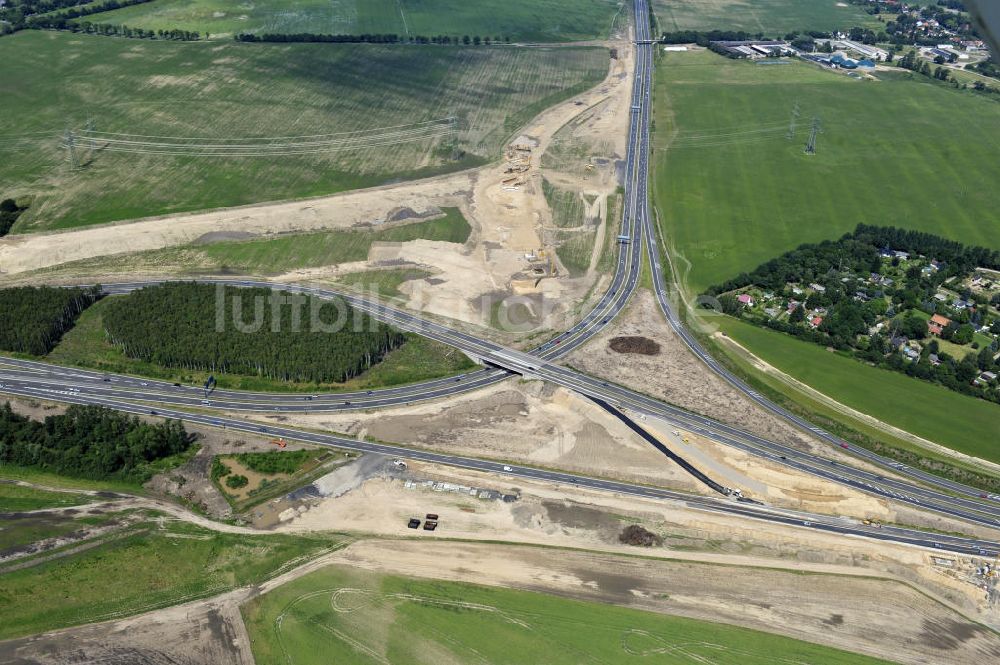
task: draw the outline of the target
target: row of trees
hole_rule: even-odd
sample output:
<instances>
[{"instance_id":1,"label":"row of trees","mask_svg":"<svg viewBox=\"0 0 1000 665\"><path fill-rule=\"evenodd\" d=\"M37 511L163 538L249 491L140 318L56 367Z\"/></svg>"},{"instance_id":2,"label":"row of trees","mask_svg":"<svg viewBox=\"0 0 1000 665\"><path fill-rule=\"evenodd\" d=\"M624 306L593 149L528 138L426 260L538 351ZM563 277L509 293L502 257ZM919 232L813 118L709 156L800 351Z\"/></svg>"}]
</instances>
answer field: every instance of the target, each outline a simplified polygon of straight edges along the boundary
<instances>
[{"instance_id":1,"label":"row of trees","mask_svg":"<svg viewBox=\"0 0 1000 665\"><path fill-rule=\"evenodd\" d=\"M947 68L943 67L944 59L941 55L934 60L938 65L933 71L928 61L918 57L915 50L910 50L897 61L898 66L938 80L945 81L949 80L950 74Z\"/></svg>"},{"instance_id":2,"label":"row of trees","mask_svg":"<svg viewBox=\"0 0 1000 665\"><path fill-rule=\"evenodd\" d=\"M45 287L21 287L0 290L0 350L42 355L52 350L64 333L72 327L81 313L100 298L100 288L76 289Z\"/></svg>"},{"instance_id":3,"label":"row of trees","mask_svg":"<svg viewBox=\"0 0 1000 665\"><path fill-rule=\"evenodd\" d=\"M96 35L153 40L158 39L178 41L196 41L202 38L199 32L176 29L164 30L156 30L130 27L125 25L98 23L68 19L60 15L48 18L40 18L32 23L33 28L57 30Z\"/></svg>"},{"instance_id":4,"label":"row of trees","mask_svg":"<svg viewBox=\"0 0 1000 665\"><path fill-rule=\"evenodd\" d=\"M944 385L954 390L1000 402L1000 387L972 381L982 371L1000 371L993 357L1000 348L995 341L982 345L974 341L976 328L990 323L989 299L984 293L971 291L968 287L953 286L977 267L1000 268L1000 252L979 247L968 247L932 234L889 227L861 226L837 240L804 245L730 281L710 288L709 294L720 294L718 300L724 313L747 318L758 324L829 347L848 352L861 360ZM899 349L902 340L925 340L928 336L928 315L943 314L952 321L941 331L940 338L959 345L970 345L979 351L958 359L940 351L936 339L922 346L919 359L905 360ZM742 307L732 292L752 286L777 294L776 307L804 297L785 317ZM962 299L974 305L953 310L949 302L940 302L935 296L947 281ZM814 283L824 287L812 289L808 296L794 294L793 285L805 286ZM883 249L909 253L907 264L893 253L889 259ZM805 318L820 309L820 324L809 325ZM993 318L991 332L1000 334L1000 319ZM880 332L868 334L877 322L883 323ZM895 279L884 281L880 273L891 273ZM993 296L992 305L1000 305L1000 294ZM935 269L929 267L931 258L936 260ZM879 275L878 279L868 279L871 272Z\"/></svg>"},{"instance_id":5,"label":"row of trees","mask_svg":"<svg viewBox=\"0 0 1000 665\"><path fill-rule=\"evenodd\" d=\"M764 38L763 32L753 34L743 31L731 31L715 30L707 31L681 30L683 31L663 32L660 41L667 44L682 44L693 43L707 47L714 41L735 41L760 40Z\"/></svg>"},{"instance_id":6,"label":"row of trees","mask_svg":"<svg viewBox=\"0 0 1000 665\"><path fill-rule=\"evenodd\" d=\"M186 451L194 439L179 421L169 421L159 424L145 423L134 417L97 406L70 405L65 414L48 416L42 423L14 413L8 402L0 408L0 463L36 468L66 475L96 479L115 478L140 482L147 480L154 473L151 464L157 460Z\"/></svg>"},{"instance_id":7,"label":"row of trees","mask_svg":"<svg viewBox=\"0 0 1000 665\"><path fill-rule=\"evenodd\" d=\"M7 235L19 217L27 208L27 206L19 206L14 199L8 198L0 201L0 237Z\"/></svg>"},{"instance_id":8,"label":"row of trees","mask_svg":"<svg viewBox=\"0 0 1000 665\"><path fill-rule=\"evenodd\" d=\"M892 249L934 258L945 265L932 277L938 284L954 276L967 274L976 267L1000 269L1000 252L982 247L972 247L928 233L891 227L882 227L859 224L853 232L846 234L837 240L824 241L817 244L805 244L759 266L749 273L743 273L725 283L710 287L705 293L712 295L737 290L753 284L772 290L780 290L788 283L808 283L821 278L833 270L862 274L879 271L881 264L879 250Z\"/></svg>"},{"instance_id":9,"label":"row of trees","mask_svg":"<svg viewBox=\"0 0 1000 665\"><path fill-rule=\"evenodd\" d=\"M107 339L129 357L168 367L266 377L272 379L306 382L342 382L363 372L406 341L405 335L349 307L347 303L279 293L266 289L246 289L191 283L173 283L147 288L113 300L102 313Z\"/></svg>"},{"instance_id":10,"label":"row of trees","mask_svg":"<svg viewBox=\"0 0 1000 665\"><path fill-rule=\"evenodd\" d=\"M277 42L281 43L298 42L357 43L400 44L472 45L476 46L506 43L510 43L510 37L471 36L467 35L461 37L445 35L426 36L418 35L399 35L394 33L374 34L334 34L300 33L289 34L279 33L238 33L234 35L234 40L242 42Z\"/></svg>"}]
</instances>

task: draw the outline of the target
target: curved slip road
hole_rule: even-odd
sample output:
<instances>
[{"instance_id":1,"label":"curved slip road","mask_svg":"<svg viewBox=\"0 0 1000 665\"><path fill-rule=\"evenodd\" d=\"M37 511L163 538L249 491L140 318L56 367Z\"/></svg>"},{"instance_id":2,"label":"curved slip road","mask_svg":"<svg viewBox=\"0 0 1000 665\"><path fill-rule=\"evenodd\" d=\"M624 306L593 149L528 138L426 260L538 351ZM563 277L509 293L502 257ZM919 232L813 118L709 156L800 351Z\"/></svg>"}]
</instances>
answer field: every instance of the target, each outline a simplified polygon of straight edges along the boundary
<instances>
[{"instance_id":1,"label":"curved slip road","mask_svg":"<svg viewBox=\"0 0 1000 665\"><path fill-rule=\"evenodd\" d=\"M545 379L620 408L657 416L706 437L796 469L873 494L992 527L1000 526L1000 505L982 501L978 490L908 469L897 469L893 463L865 450L863 456L873 462L913 476L922 481L966 496L957 496L849 467L784 446L664 403L624 387L614 385L551 363L592 338L622 310L638 282L643 248L653 267L657 298L671 326L709 367L773 412L814 434L822 432L759 396L718 365L694 339L670 309L649 210L648 193L648 149L653 45L649 41L648 8L645 0L636 0L636 57L629 136L622 231L632 241L621 245L613 281L596 307L571 329L528 353L518 352L358 296L333 290L250 280L206 280L239 287L257 286L327 298L342 298L354 307L392 325L456 347L494 367L455 377L376 391L306 396L216 390L206 405L201 389L130 377L116 376L0 357L0 391L77 403L96 403L132 412L147 413L150 409L133 401L240 411L331 411L389 406L449 396L497 383L515 373ZM241 421L161 409L158 415L240 429L254 428ZM124 293L156 282L134 282L106 286L109 293ZM306 432L267 427L265 432L305 440ZM418 452L399 447L389 447L397 453L416 458ZM465 458L443 456L459 466L467 466ZM847 445L828 433L824 438L839 445ZM642 488L643 496L655 490ZM808 520L819 525L823 518Z\"/></svg>"}]
</instances>

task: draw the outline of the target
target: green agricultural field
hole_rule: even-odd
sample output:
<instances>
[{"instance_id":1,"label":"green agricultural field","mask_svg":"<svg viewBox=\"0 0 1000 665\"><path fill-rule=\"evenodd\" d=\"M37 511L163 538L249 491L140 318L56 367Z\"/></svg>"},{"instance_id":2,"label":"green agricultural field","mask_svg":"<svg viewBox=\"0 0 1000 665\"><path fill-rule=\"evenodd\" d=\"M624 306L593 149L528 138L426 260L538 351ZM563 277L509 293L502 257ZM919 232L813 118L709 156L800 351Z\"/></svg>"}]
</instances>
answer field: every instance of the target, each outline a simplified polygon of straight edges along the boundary
<instances>
[{"instance_id":1,"label":"green agricultural field","mask_svg":"<svg viewBox=\"0 0 1000 665\"><path fill-rule=\"evenodd\" d=\"M90 18L93 22L112 23L154 30L175 28L210 33L213 38L226 38L237 32L261 33L396 34L403 36L431 36L435 35L509 37L512 41L551 42L594 39L606 37L619 10L618 0L508 0L502 3L491 0L291 0L265 0L245 4L234 0L156 0L152 2L104 13Z\"/></svg>"},{"instance_id":2,"label":"green agricultural field","mask_svg":"<svg viewBox=\"0 0 1000 665\"><path fill-rule=\"evenodd\" d=\"M702 52L670 53L658 61L656 76L654 194L662 229L685 289L691 294L731 278L804 243L836 238L861 223L923 230L973 245L1000 247L1000 225L994 217L1000 206L1000 162L1000 102L905 73L878 73L879 81L861 81L801 63L765 66ZM814 117L820 121L816 155L803 152ZM800 111L793 139L786 138L795 105Z\"/></svg>"},{"instance_id":3,"label":"green agricultural field","mask_svg":"<svg viewBox=\"0 0 1000 665\"><path fill-rule=\"evenodd\" d=\"M880 26L876 17L870 16L859 7L834 0L652 0L652 7L660 29L664 31L693 30L740 30L756 34L762 32L771 37L794 30L810 30L827 31L858 26Z\"/></svg>"},{"instance_id":4,"label":"green agricultural field","mask_svg":"<svg viewBox=\"0 0 1000 665\"><path fill-rule=\"evenodd\" d=\"M452 347L409 333L406 343L387 354L383 360L360 375L344 383L317 384L280 381L253 376L215 373L218 388L223 389L284 392L352 391L399 385L450 375L475 367L469 358ZM83 367L103 371L155 378L195 385L203 385L210 373L170 368L126 357L124 353L106 340L101 314L110 301L106 299L89 308L79 319L75 327L66 334L60 343L44 360L58 364Z\"/></svg>"},{"instance_id":5,"label":"green agricultural field","mask_svg":"<svg viewBox=\"0 0 1000 665\"><path fill-rule=\"evenodd\" d=\"M281 665L396 663L544 663L552 665L587 662L688 664L697 661L718 665L790 665L794 663L862 665L886 662L785 637L720 624L556 597L549 595L467 584L387 576L345 567L331 566L310 574L250 602L242 609L258 665Z\"/></svg>"},{"instance_id":6,"label":"green agricultural field","mask_svg":"<svg viewBox=\"0 0 1000 665\"><path fill-rule=\"evenodd\" d=\"M955 392L893 371L871 367L854 359L833 353L818 345L726 317L716 317L712 320L733 339L763 360L789 375L852 409L871 415L888 424L966 454L1000 463L1000 406Z\"/></svg>"},{"instance_id":7,"label":"green agricultural field","mask_svg":"<svg viewBox=\"0 0 1000 665\"><path fill-rule=\"evenodd\" d=\"M6 196L33 196L34 202L15 224L14 232L67 228L151 215L319 195L465 168L496 158L508 136L542 110L599 82L608 70L608 50L600 47L486 48L312 44L255 44L134 40L28 30L0 39L2 113L0 117L0 191ZM73 130L75 170L63 145L66 127Z\"/></svg>"},{"instance_id":8,"label":"green agricultural field","mask_svg":"<svg viewBox=\"0 0 1000 665\"><path fill-rule=\"evenodd\" d=\"M121 617L198 598L219 594L237 587L259 583L300 562L337 547L340 541L331 537L311 537L280 535L256 536L218 533L183 523L167 521L163 524L148 520L135 526L123 537L109 539L97 547L20 570L0 573L0 598L4 598L4 621L0 623L0 640L74 625Z\"/></svg>"},{"instance_id":9,"label":"green agricultural field","mask_svg":"<svg viewBox=\"0 0 1000 665\"><path fill-rule=\"evenodd\" d=\"M0 512L13 512L73 506L93 501L92 497L71 492L59 492L46 490L28 486L16 485L12 483L0 482Z\"/></svg>"}]
</instances>

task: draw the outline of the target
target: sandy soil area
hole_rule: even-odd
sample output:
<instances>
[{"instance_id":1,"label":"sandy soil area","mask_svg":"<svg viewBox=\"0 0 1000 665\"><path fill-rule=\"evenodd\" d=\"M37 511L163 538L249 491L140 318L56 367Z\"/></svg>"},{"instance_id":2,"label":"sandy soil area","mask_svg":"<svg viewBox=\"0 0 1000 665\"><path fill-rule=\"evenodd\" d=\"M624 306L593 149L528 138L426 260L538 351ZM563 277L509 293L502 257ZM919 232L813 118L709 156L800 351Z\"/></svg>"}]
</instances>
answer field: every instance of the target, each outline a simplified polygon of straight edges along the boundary
<instances>
[{"instance_id":1,"label":"sandy soil area","mask_svg":"<svg viewBox=\"0 0 1000 665\"><path fill-rule=\"evenodd\" d=\"M7 275L81 259L188 244L209 233L236 232L263 234L349 228L357 225L383 221L397 208L406 207L422 214L441 205L458 205L470 193L475 177L474 170L414 182L398 184L318 198L159 217L57 232L7 236L0 241L0 269Z\"/></svg>"},{"instance_id":2,"label":"sandy soil area","mask_svg":"<svg viewBox=\"0 0 1000 665\"><path fill-rule=\"evenodd\" d=\"M692 492L708 492L686 473L639 439L617 420L569 391L536 382L509 381L486 389L444 401L362 413L281 414L281 422L405 444L457 454L480 456L551 467L583 473L601 473L623 480L650 483Z\"/></svg>"},{"instance_id":3,"label":"sandy soil area","mask_svg":"<svg viewBox=\"0 0 1000 665\"><path fill-rule=\"evenodd\" d=\"M289 531L339 530L396 537L412 536L415 532L407 528L407 519L435 512L440 517L438 529L434 533L416 532L420 538L452 538L507 541L623 553L636 550L617 541L623 527L637 522L663 538L663 547L641 550L645 554L665 556L695 552L705 556L749 557L755 563L771 561L770 565L786 566L793 562L830 564L891 574L918 584L976 615L979 620L1000 625L1000 611L972 581L972 559L949 557L952 567L932 566L933 552L866 539L849 538L724 515L693 508L682 502L653 501L519 479L513 480L490 474L456 470L434 465L411 463L408 473L411 487L401 478L374 477L340 498L320 501L280 528ZM520 498L512 503L478 499L460 491L435 490L420 483L424 480L516 493Z\"/></svg>"},{"instance_id":4,"label":"sandy soil area","mask_svg":"<svg viewBox=\"0 0 1000 665\"><path fill-rule=\"evenodd\" d=\"M323 566L339 564L404 575L469 582L530 590L740 625L889 658L902 663L983 663L1000 655L1000 637L975 622L1000 625L1000 615L968 580L974 561L948 556L948 566L936 564L932 553L873 541L850 539L707 513L676 503L654 502L519 481L516 488L500 476L412 463L405 478L374 477L340 497L323 500L278 530L286 532L348 530L372 535L290 571L262 585L126 619L0 643L0 661L36 663L91 662L165 663L250 663L249 642L237 608L246 600ZM517 501L482 500L454 491L435 491L420 484L406 488L406 482L425 479L518 493ZM636 549L618 543L617 536L627 524L641 524L664 538L663 546ZM406 529L407 518L437 512L440 526L434 533ZM181 508L177 518L196 517ZM498 540L531 545L498 545ZM454 538L492 542L456 542Z\"/></svg>"},{"instance_id":5,"label":"sandy soil area","mask_svg":"<svg viewBox=\"0 0 1000 665\"><path fill-rule=\"evenodd\" d=\"M801 449L822 452L828 457L847 459L834 450L756 406L741 393L713 373L691 353L681 339L675 335L666 323L651 292L639 288L624 312L588 344L570 354L564 363L582 371L626 385L642 386L643 392L691 411L705 415L763 437ZM609 341L618 336L643 336L660 345L660 354L617 353L611 349Z\"/></svg>"},{"instance_id":6,"label":"sandy soil area","mask_svg":"<svg viewBox=\"0 0 1000 665\"><path fill-rule=\"evenodd\" d=\"M360 413L292 414L262 417L290 425L337 432L431 450L536 465L703 494L713 493L601 409L572 392L540 382L512 380L486 389L440 401ZM894 522L995 537L994 532L930 513L924 513L774 464L686 432L674 436L674 424L651 420L641 422L658 438L712 478L773 506L840 516Z\"/></svg>"},{"instance_id":7,"label":"sandy soil area","mask_svg":"<svg viewBox=\"0 0 1000 665\"><path fill-rule=\"evenodd\" d=\"M443 176L317 198L145 219L59 232L10 236L0 239L0 273L6 281L113 278L162 276L185 270L185 265L140 266L124 256L120 270L104 263L90 270L76 265L70 274L44 272L35 276L23 273L68 262L190 244L205 238L234 238L386 224L405 210L408 216L425 216L445 206L460 207L474 230L465 245L438 242L376 243L366 261L342 266L296 271L281 277L287 280L305 281L322 280L349 272L388 267L419 267L434 273L433 279L408 282L402 288L409 307L476 325L492 325L492 302L515 295L525 299L535 325L545 328L562 327L577 313L577 306L593 285L596 274L570 280L564 270L537 278L526 255L545 255L559 262L541 229L552 219L540 185L540 161L553 136L568 122L598 104L607 110L580 124L590 131L625 138L627 124L632 50L626 41L612 42L618 56L610 62L608 76L597 86L534 117L514 143L529 147L517 159L526 170L516 174L521 184L511 187L508 159L481 168ZM612 169L604 176L600 197L614 191L616 184ZM96 274L76 274L86 270Z\"/></svg>"},{"instance_id":8,"label":"sandy soil area","mask_svg":"<svg viewBox=\"0 0 1000 665\"><path fill-rule=\"evenodd\" d=\"M552 552L535 548L423 541L397 542L363 541L349 546L338 558L351 565L384 572L538 591L585 600L619 604L646 610L728 623L811 641L905 663L971 663L1000 657L1000 636L896 580L858 577L858 570L818 565L794 567L800 574L757 568L738 568L738 559L718 564L677 561L655 561L584 552Z\"/></svg>"}]
</instances>

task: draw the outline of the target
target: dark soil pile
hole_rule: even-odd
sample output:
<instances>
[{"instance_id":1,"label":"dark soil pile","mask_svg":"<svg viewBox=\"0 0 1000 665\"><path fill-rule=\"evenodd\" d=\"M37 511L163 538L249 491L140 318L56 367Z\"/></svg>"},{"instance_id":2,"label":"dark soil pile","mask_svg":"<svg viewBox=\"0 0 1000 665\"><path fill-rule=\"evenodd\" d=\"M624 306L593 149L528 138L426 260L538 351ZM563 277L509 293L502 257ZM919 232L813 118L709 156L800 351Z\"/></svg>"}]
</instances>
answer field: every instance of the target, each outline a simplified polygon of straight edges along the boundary
<instances>
[{"instance_id":1,"label":"dark soil pile","mask_svg":"<svg viewBox=\"0 0 1000 665\"><path fill-rule=\"evenodd\" d=\"M636 546L649 547L662 544L662 538L638 525L628 525L619 536L619 541L624 544Z\"/></svg>"},{"instance_id":2,"label":"dark soil pile","mask_svg":"<svg viewBox=\"0 0 1000 665\"><path fill-rule=\"evenodd\" d=\"M653 356L660 354L660 345L656 342L645 337L637 336L620 336L611 339L609 345L612 350L621 353L634 353Z\"/></svg>"}]
</instances>

